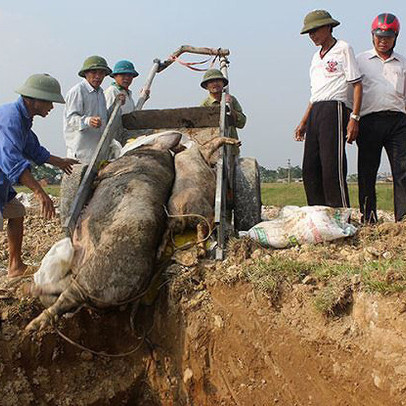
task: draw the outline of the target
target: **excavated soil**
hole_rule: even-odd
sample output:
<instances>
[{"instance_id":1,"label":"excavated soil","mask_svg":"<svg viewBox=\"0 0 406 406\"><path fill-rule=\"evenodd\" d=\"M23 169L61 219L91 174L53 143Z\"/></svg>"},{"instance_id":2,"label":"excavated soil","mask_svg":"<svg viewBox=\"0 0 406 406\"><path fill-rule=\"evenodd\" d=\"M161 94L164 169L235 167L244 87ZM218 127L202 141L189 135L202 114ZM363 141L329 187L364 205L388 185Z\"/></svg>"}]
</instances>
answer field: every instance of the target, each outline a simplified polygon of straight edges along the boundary
<instances>
[{"instance_id":1,"label":"excavated soil","mask_svg":"<svg viewBox=\"0 0 406 406\"><path fill-rule=\"evenodd\" d=\"M406 294L400 291L388 294L368 293L354 280L350 298L339 312L327 316L314 308L314 299L323 286L306 277L284 285L277 298L264 294L240 276L240 271L252 265L253 261L277 258L291 258L304 262L321 258L334 264L349 258L354 263L359 263L379 254L400 252L404 238L399 224L387 223L378 231L383 235L372 241L370 236L361 244L363 230L358 234L358 240L327 245L316 249L305 247L274 251L235 244L224 264L206 260L190 267L173 264L165 271L156 300L144 300L132 322L132 306L102 312L86 308L60 319L57 324L35 335L26 334L23 327L43 309L40 301L24 296L22 287L32 276L9 282L5 273L7 254L5 233L0 233L0 405L177 405L239 405L243 406L294 405L406 405ZM51 245L63 236L57 221L45 221L31 211L27 217L24 247L25 261L36 267ZM69 343L59 335L58 331L71 339L75 344ZM90 351L106 353L117 356L95 355Z\"/></svg>"}]
</instances>

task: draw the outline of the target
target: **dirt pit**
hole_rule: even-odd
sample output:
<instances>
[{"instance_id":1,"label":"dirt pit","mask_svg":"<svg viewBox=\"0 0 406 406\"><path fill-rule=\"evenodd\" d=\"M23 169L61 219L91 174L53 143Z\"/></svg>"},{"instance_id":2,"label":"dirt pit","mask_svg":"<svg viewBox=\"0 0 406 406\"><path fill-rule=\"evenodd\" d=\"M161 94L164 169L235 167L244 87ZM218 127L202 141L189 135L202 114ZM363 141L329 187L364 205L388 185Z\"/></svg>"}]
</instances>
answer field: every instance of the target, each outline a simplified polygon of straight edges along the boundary
<instances>
[{"instance_id":1,"label":"dirt pit","mask_svg":"<svg viewBox=\"0 0 406 406\"><path fill-rule=\"evenodd\" d=\"M134 319L132 306L102 312L84 308L75 314L62 317L55 326L35 335L25 335L24 328L42 309L41 302L23 296L22 287L31 277L16 281L7 281L5 272L7 256L5 235L0 233L0 405L238 405L257 406L280 405L406 405L406 295L403 288L406 283L406 275L402 260L406 250L404 224L383 223L378 227L362 229L353 239L314 247L295 247L284 250L265 250L248 240L232 241L229 258L223 264L208 260L190 267L173 264L166 270L156 300L142 302ZM39 266L40 259L62 234L57 222L46 222L32 212L27 218L24 249L26 262ZM58 331L76 343L72 344L59 335ZM112 355L94 354L88 350Z\"/></svg>"}]
</instances>

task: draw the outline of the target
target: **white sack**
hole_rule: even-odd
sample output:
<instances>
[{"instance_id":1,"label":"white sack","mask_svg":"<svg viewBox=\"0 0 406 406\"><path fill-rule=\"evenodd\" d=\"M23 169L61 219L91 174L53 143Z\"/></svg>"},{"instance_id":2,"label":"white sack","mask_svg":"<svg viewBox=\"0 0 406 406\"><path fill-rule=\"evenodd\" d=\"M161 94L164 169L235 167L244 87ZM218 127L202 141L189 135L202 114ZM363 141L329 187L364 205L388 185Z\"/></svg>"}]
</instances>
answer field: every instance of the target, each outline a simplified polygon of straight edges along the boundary
<instances>
[{"instance_id":1,"label":"white sack","mask_svg":"<svg viewBox=\"0 0 406 406\"><path fill-rule=\"evenodd\" d=\"M67 237L54 244L44 257L42 261L39 269L34 275L34 282L38 285L44 285L50 283L56 283L63 279L70 270L74 254L74 249L70 238Z\"/></svg>"},{"instance_id":2,"label":"white sack","mask_svg":"<svg viewBox=\"0 0 406 406\"><path fill-rule=\"evenodd\" d=\"M260 244L266 247L283 248L294 245L309 244L315 244L355 235L356 227L348 223L352 209L334 208L323 206L306 206L302 207L294 206L285 206L281 211L278 217L272 220L259 223L250 229L246 235L260 242Z\"/></svg>"}]
</instances>

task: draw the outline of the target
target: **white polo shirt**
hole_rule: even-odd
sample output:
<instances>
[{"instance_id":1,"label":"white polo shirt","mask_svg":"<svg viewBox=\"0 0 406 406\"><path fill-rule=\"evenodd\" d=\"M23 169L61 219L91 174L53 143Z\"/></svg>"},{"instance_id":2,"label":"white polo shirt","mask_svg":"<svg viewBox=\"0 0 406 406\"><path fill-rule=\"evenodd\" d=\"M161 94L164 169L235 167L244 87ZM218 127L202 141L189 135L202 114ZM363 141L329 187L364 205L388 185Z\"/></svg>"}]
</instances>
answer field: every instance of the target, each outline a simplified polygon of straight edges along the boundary
<instances>
[{"instance_id":1,"label":"white polo shirt","mask_svg":"<svg viewBox=\"0 0 406 406\"><path fill-rule=\"evenodd\" d=\"M374 112L385 111L394 111L406 113L405 105L406 103L406 59L402 56L394 52L387 60L380 59L375 49L371 49L356 56L362 76L363 82L363 97L361 111L360 115L363 116Z\"/></svg>"},{"instance_id":2,"label":"white polo shirt","mask_svg":"<svg viewBox=\"0 0 406 406\"><path fill-rule=\"evenodd\" d=\"M310 102L313 103L320 101L327 101L331 100L340 101L350 107L350 103L348 99L348 88L349 84L357 82L361 80L361 74L358 67L352 47L344 41L338 39L336 44L321 58L319 50L314 54L310 68L311 90L311 95Z\"/></svg>"}]
</instances>

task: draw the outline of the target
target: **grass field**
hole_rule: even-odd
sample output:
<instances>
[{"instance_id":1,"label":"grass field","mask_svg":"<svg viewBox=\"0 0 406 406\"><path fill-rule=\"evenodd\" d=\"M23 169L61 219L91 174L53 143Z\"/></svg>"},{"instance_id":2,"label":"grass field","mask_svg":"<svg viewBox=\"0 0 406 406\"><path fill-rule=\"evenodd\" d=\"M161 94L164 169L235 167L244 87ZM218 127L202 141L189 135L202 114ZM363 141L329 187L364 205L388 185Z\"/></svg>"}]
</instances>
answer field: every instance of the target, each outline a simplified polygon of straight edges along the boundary
<instances>
[{"instance_id":1,"label":"grass field","mask_svg":"<svg viewBox=\"0 0 406 406\"><path fill-rule=\"evenodd\" d=\"M301 183L282 184L278 183L264 183L261 186L262 204L267 205L279 206L292 205L302 206L306 205L306 199L303 184ZM379 209L390 211L393 211L393 187L392 183L378 183L376 187L377 193L377 204ZM356 183L351 183L349 186L350 199L351 207L359 207L358 200L358 187Z\"/></svg>"},{"instance_id":2,"label":"grass field","mask_svg":"<svg viewBox=\"0 0 406 406\"><path fill-rule=\"evenodd\" d=\"M278 183L263 183L261 187L262 203L267 206L271 205L276 206L295 205L302 206L306 205L306 199L303 184L299 183L284 184ZM378 208L384 210L393 211L393 187L392 183L378 183L376 187L377 193L377 200ZM349 183L350 201L352 207L358 207L358 187L356 183ZM60 196L60 186L58 185L45 186L46 192L54 196ZM16 187L17 192L30 192L29 188L23 187Z\"/></svg>"},{"instance_id":3,"label":"grass field","mask_svg":"<svg viewBox=\"0 0 406 406\"><path fill-rule=\"evenodd\" d=\"M60 186L58 185L48 185L50 186L45 186L44 189L48 194L52 196L59 197L60 195ZM17 192L18 193L22 192L27 193L31 193L31 191L29 188L22 186L16 186L18 187L14 187L14 188Z\"/></svg>"}]
</instances>

